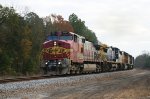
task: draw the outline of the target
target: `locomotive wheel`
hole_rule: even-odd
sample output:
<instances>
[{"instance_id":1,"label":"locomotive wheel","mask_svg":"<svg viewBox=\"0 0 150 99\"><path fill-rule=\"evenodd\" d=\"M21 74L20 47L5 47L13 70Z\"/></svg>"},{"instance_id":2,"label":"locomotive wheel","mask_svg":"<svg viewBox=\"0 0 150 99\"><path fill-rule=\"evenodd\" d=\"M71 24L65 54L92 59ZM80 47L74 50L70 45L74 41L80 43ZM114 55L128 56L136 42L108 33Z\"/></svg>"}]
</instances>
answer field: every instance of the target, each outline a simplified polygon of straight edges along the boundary
<instances>
[{"instance_id":1,"label":"locomotive wheel","mask_svg":"<svg viewBox=\"0 0 150 99\"><path fill-rule=\"evenodd\" d=\"M74 70L70 70L70 74L75 74L75 71Z\"/></svg>"},{"instance_id":2,"label":"locomotive wheel","mask_svg":"<svg viewBox=\"0 0 150 99\"><path fill-rule=\"evenodd\" d=\"M121 70L121 64L117 64L117 68L118 66L117 70Z\"/></svg>"},{"instance_id":3,"label":"locomotive wheel","mask_svg":"<svg viewBox=\"0 0 150 99\"><path fill-rule=\"evenodd\" d=\"M95 72L100 73L101 71L101 69L99 69Z\"/></svg>"},{"instance_id":4,"label":"locomotive wheel","mask_svg":"<svg viewBox=\"0 0 150 99\"><path fill-rule=\"evenodd\" d=\"M98 73L102 72L102 66L100 64L97 64L96 68L97 67L95 72Z\"/></svg>"},{"instance_id":5,"label":"locomotive wheel","mask_svg":"<svg viewBox=\"0 0 150 99\"><path fill-rule=\"evenodd\" d=\"M108 71L112 71L112 64L110 62L108 65Z\"/></svg>"},{"instance_id":6,"label":"locomotive wheel","mask_svg":"<svg viewBox=\"0 0 150 99\"><path fill-rule=\"evenodd\" d=\"M77 71L76 69L75 74L79 74L80 73L78 69Z\"/></svg>"},{"instance_id":7,"label":"locomotive wheel","mask_svg":"<svg viewBox=\"0 0 150 99\"><path fill-rule=\"evenodd\" d=\"M98 72L99 74L102 70L102 67L100 66L99 65Z\"/></svg>"},{"instance_id":8,"label":"locomotive wheel","mask_svg":"<svg viewBox=\"0 0 150 99\"><path fill-rule=\"evenodd\" d=\"M126 65L122 64L122 70L125 70L125 66Z\"/></svg>"}]
</instances>

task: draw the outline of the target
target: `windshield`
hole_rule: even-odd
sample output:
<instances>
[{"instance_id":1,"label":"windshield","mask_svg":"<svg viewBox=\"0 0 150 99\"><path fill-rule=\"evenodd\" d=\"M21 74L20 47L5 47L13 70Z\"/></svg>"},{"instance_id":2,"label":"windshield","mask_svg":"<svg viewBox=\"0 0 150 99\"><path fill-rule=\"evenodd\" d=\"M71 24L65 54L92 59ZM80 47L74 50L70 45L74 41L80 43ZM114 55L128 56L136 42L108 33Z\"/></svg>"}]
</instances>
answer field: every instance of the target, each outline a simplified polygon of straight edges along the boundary
<instances>
[{"instance_id":1,"label":"windshield","mask_svg":"<svg viewBox=\"0 0 150 99\"><path fill-rule=\"evenodd\" d=\"M72 36L49 36L48 35L47 40L72 40Z\"/></svg>"}]
</instances>

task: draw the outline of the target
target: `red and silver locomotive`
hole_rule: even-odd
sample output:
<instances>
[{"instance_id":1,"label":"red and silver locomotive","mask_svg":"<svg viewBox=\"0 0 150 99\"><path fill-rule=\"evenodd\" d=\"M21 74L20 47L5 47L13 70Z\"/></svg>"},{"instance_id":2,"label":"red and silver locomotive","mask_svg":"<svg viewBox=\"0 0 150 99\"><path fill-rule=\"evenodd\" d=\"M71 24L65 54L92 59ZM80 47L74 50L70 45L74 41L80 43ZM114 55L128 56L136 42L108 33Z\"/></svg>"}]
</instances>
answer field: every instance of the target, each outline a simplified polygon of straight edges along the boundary
<instances>
[{"instance_id":1,"label":"red and silver locomotive","mask_svg":"<svg viewBox=\"0 0 150 99\"><path fill-rule=\"evenodd\" d=\"M55 32L48 36L46 41L43 44L43 48L42 52L43 60L45 65L42 66L43 70L44 70L45 74L53 74L57 75L68 74L81 73L92 72L96 72L109 71L115 69L113 68L120 69L125 69L126 64L127 64L127 68L132 68L133 66L133 58L131 55L127 55L128 60L126 62L128 63L124 63L121 61L125 61L122 59L125 57L125 53L120 51L118 48L118 51L116 47L116 49L111 47L106 47L103 54L106 59L101 58L102 55L100 55L101 45L96 45L96 47L93 43L86 40L85 37L79 35L71 32Z\"/></svg>"}]
</instances>

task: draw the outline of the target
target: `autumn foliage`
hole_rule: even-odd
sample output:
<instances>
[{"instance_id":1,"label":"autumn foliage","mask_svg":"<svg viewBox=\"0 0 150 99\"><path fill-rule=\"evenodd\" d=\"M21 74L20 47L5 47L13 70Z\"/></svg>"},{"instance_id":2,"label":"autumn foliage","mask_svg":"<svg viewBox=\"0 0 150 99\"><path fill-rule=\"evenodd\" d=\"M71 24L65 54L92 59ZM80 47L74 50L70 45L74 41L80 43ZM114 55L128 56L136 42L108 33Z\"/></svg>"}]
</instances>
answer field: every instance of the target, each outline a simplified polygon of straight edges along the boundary
<instances>
[{"instance_id":1,"label":"autumn foliage","mask_svg":"<svg viewBox=\"0 0 150 99\"><path fill-rule=\"evenodd\" d=\"M74 30L72 26L69 21L64 20L64 19L61 15L51 14L51 15L46 17L45 19L44 17L44 20L46 24L46 34L48 35L52 33L53 32L59 31L68 32L74 32Z\"/></svg>"}]
</instances>

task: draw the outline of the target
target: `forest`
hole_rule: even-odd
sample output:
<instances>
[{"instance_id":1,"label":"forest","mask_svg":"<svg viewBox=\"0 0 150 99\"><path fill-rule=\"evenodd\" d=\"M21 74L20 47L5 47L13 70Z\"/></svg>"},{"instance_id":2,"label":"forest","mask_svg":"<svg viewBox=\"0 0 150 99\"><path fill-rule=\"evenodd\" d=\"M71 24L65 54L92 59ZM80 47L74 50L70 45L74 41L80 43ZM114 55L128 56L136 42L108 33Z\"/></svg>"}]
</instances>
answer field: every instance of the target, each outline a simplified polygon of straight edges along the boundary
<instances>
[{"instance_id":1,"label":"forest","mask_svg":"<svg viewBox=\"0 0 150 99\"><path fill-rule=\"evenodd\" d=\"M64 20L64 18L60 15L52 14L43 18L39 17L36 13L32 12L29 12L23 15L20 14L16 12L16 10L12 7L5 7L1 5L0 6L0 75L30 75L39 73L40 69L41 55L41 46L44 41L45 41L46 37L52 33L52 32L61 31L74 32L85 37L87 39L95 44L98 42L97 38L94 32L88 28L85 24L85 21L81 20L75 13L71 14L68 18L68 20ZM145 53L141 55L140 55L135 58L135 66L138 67L144 66L145 67L150 67L150 55L149 53Z\"/></svg>"},{"instance_id":2,"label":"forest","mask_svg":"<svg viewBox=\"0 0 150 99\"><path fill-rule=\"evenodd\" d=\"M39 73L40 69L41 55L41 46L44 41L45 41L46 37L52 33L53 32L59 31L70 32L74 32L85 37L90 41L94 43L97 43L97 38L94 32L88 28L85 24L85 21L81 20L75 13L71 14L68 18L68 20L64 20L64 18L60 15L52 14L43 18L39 17L36 13L32 12L29 12L23 15L20 14L16 12L16 10L12 7L5 7L1 5L0 6L0 75L30 75Z\"/></svg>"}]
</instances>

